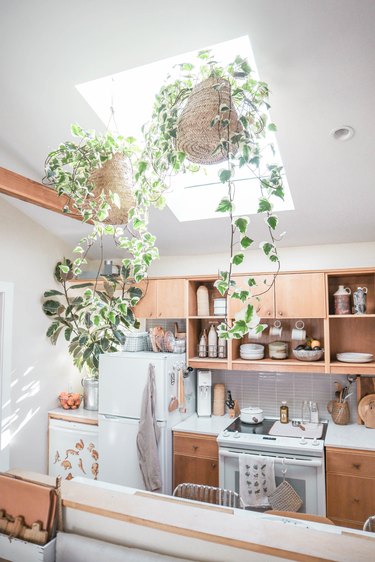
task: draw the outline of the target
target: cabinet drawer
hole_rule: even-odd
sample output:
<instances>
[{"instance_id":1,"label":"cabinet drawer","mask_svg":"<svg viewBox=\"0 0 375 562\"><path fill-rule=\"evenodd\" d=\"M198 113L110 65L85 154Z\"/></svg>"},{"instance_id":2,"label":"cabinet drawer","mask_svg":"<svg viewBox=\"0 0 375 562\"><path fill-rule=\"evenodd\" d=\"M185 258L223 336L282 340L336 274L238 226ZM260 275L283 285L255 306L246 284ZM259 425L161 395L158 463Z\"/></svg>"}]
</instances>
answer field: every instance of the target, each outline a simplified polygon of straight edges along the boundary
<instances>
[{"instance_id":1,"label":"cabinet drawer","mask_svg":"<svg viewBox=\"0 0 375 562\"><path fill-rule=\"evenodd\" d=\"M211 486L218 486L219 482L218 469L218 462L214 460L180 455L174 454L174 468L173 472L174 474L173 482L174 489L178 484L185 483L201 484Z\"/></svg>"},{"instance_id":2,"label":"cabinet drawer","mask_svg":"<svg viewBox=\"0 0 375 562\"><path fill-rule=\"evenodd\" d=\"M326 469L327 473L332 473L345 474L355 476L374 478L373 484L375 488L375 453L369 452L338 449L327 450L326 457Z\"/></svg>"},{"instance_id":3,"label":"cabinet drawer","mask_svg":"<svg viewBox=\"0 0 375 562\"><path fill-rule=\"evenodd\" d=\"M218 460L218 447L215 437L208 436L185 434L174 434L174 453L176 454L185 455L193 457L197 457L208 458Z\"/></svg>"},{"instance_id":4,"label":"cabinet drawer","mask_svg":"<svg viewBox=\"0 0 375 562\"><path fill-rule=\"evenodd\" d=\"M363 523L369 516L375 514L375 479L349 476L334 474L327 474L327 516L334 519L347 520L353 522Z\"/></svg>"}]
</instances>

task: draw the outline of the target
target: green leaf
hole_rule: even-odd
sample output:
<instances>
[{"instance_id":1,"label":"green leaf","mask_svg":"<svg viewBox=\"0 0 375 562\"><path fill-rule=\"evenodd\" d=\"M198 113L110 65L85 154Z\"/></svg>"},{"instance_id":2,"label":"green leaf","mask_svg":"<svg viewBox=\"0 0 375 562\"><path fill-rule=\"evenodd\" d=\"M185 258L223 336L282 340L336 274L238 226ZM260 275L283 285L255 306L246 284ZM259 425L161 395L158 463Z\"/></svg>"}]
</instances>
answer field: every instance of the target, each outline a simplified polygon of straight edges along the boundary
<instances>
[{"instance_id":1,"label":"green leaf","mask_svg":"<svg viewBox=\"0 0 375 562\"><path fill-rule=\"evenodd\" d=\"M256 284L256 282L254 278L248 278L247 282L250 287L255 286Z\"/></svg>"},{"instance_id":2,"label":"green leaf","mask_svg":"<svg viewBox=\"0 0 375 562\"><path fill-rule=\"evenodd\" d=\"M143 161L140 161L138 165L138 172L139 174L143 174L143 173L147 168L147 162Z\"/></svg>"},{"instance_id":3,"label":"green leaf","mask_svg":"<svg viewBox=\"0 0 375 562\"><path fill-rule=\"evenodd\" d=\"M232 172L229 170L221 170L219 173L219 178L222 183L225 183L229 181L232 175Z\"/></svg>"},{"instance_id":4,"label":"green leaf","mask_svg":"<svg viewBox=\"0 0 375 562\"><path fill-rule=\"evenodd\" d=\"M48 337L50 337L57 331L60 326L59 322L53 322L49 327L46 333L47 338Z\"/></svg>"},{"instance_id":5,"label":"green leaf","mask_svg":"<svg viewBox=\"0 0 375 562\"><path fill-rule=\"evenodd\" d=\"M125 342L125 336L122 331L117 330L113 330L113 334L114 336L121 345L123 345Z\"/></svg>"},{"instance_id":6,"label":"green leaf","mask_svg":"<svg viewBox=\"0 0 375 562\"><path fill-rule=\"evenodd\" d=\"M268 130L275 132L277 131L277 127L276 127L275 123L270 123L268 126Z\"/></svg>"},{"instance_id":7,"label":"green leaf","mask_svg":"<svg viewBox=\"0 0 375 562\"><path fill-rule=\"evenodd\" d=\"M222 198L216 210L216 212L223 212L223 213L231 211L233 208L232 204L228 197L223 197L225 198Z\"/></svg>"},{"instance_id":8,"label":"green leaf","mask_svg":"<svg viewBox=\"0 0 375 562\"><path fill-rule=\"evenodd\" d=\"M228 289L228 284L226 281L220 280L216 280L214 284L215 287L219 292L222 296L224 296Z\"/></svg>"},{"instance_id":9,"label":"green leaf","mask_svg":"<svg viewBox=\"0 0 375 562\"><path fill-rule=\"evenodd\" d=\"M42 307L44 312L47 316L52 316L56 314L61 305L62 304L57 301L53 300L47 300L43 305Z\"/></svg>"},{"instance_id":10,"label":"green leaf","mask_svg":"<svg viewBox=\"0 0 375 562\"><path fill-rule=\"evenodd\" d=\"M242 253L237 253L239 254L235 254L232 258L232 263L235 265L239 265L243 262L244 258L244 254Z\"/></svg>"},{"instance_id":11,"label":"green leaf","mask_svg":"<svg viewBox=\"0 0 375 562\"><path fill-rule=\"evenodd\" d=\"M263 252L268 256L273 248L274 248L274 245L266 242L262 246Z\"/></svg>"},{"instance_id":12,"label":"green leaf","mask_svg":"<svg viewBox=\"0 0 375 562\"><path fill-rule=\"evenodd\" d=\"M249 304L247 307L245 315L245 321L247 324L250 323L253 317L254 312L254 308L253 305Z\"/></svg>"},{"instance_id":13,"label":"green leaf","mask_svg":"<svg viewBox=\"0 0 375 562\"><path fill-rule=\"evenodd\" d=\"M75 284L68 288L71 289L80 289L88 287L92 287L93 285L93 283L84 283L80 284Z\"/></svg>"},{"instance_id":14,"label":"green leaf","mask_svg":"<svg viewBox=\"0 0 375 562\"><path fill-rule=\"evenodd\" d=\"M62 273L66 274L69 273L70 270L68 266L66 265L61 264L59 267Z\"/></svg>"},{"instance_id":15,"label":"green leaf","mask_svg":"<svg viewBox=\"0 0 375 562\"><path fill-rule=\"evenodd\" d=\"M51 290L44 292L44 295L42 295L46 298L52 296L62 295L63 297L63 293L57 290Z\"/></svg>"},{"instance_id":16,"label":"green leaf","mask_svg":"<svg viewBox=\"0 0 375 562\"><path fill-rule=\"evenodd\" d=\"M245 249L249 247L253 242L254 241L247 236L243 236L240 241L241 247Z\"/></svg>"},{"instance_id":17,"label":"green leaf","mask_svg":"<svg viewBox=\"0 0 375 562\"><path fill-rule=\"evenodd\" d=\"M69 327L65 329L64 333L65 339L66 341L70 341L71 336L73 331L71 327L70 329Z\"/></svg>"},{"instance_id":18,"label":"green leaf","mask_svg":"<svg viewBox=\"0 0 375 562\"><path fill-rule=\"evenodd\" d=\"M109 224L105 226L104 231L106 235L114 235L115 231L115 229L113 225Z\"/></svg>"},{"instance_id":19,"label":"green leaf","mask_svg":"<svg viewBox=\"0 0 375 562\"><path fill-rule=\"evenodd\" d=\"M246 232L247 227L249 223L249 221L248 217L240 217L235 220L235 224L239 231L243 234Z\"/></svg>"},{"instance_id":20,"label":"green leaf","mask_svg":"<svg viewBox=\"0 0 375 562\"><path fill-rule=\"evenodd\" d=\"M262 198L259 200L259 204L257 212L260 213L266 212L270 212L272 210L272 206L268 199L264 198Z\"/></svg>"},{"instance_id":21,"label":"green leaf","mask_svg":"<svg viewBox=\"0 0 375 562\"><path fill-rule=\"evenodd\" d=\"M278 222L278 217L274 215L272 215L268 217L266 222L272 230L275 230L277 226Z\"/></svg>"}]
</instances>

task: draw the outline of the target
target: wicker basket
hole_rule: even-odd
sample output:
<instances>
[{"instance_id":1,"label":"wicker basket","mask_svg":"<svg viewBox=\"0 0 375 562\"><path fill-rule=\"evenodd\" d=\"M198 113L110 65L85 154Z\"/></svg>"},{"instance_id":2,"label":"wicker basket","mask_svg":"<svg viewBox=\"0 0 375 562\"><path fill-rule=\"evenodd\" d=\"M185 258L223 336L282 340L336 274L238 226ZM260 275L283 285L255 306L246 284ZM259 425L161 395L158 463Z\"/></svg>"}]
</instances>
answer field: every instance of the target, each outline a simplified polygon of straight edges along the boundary
<instances>
[{"instance_id":1,"label":"wicker basket","mask_svg":"<svg viewBox=\"0 0 375 562\"><path fill-rule=\"evenodd\" d=\"M135 352L146 351L148 350L147 337L148 336L147 332L139 332L141 333L127 334L126 336L125 343L123 346L123 352Z\"/></svg>"},{"instance_id":2,"label":"wicker basket","mask_svg":"<svg viewBox=\"0 0 375 562\"><path fill-rule=\"evenodd\" d=\"M331 400L327 405L327 409L329 413L330 413L335 424L342 425L348 425L350 418L350 411L348 401L340 402L336 400Z\"/></svg>"},{"instance_id":3,"label":"wicker basket","mask_svg":"<svg viewBox=\"0 0 375 562\"><path fill-rule=\"evenodd\" d=\"M128 223L128 213L131 207L134 206L135 202L132 190L132 175L130 163L128 159L123 155L118 153L113 155L111 159L106 161L103 166L94 170L91 174L89 180L94 186L93 192L95 199L98 199L103 191L106 197L111 207L108 218L103 222L115 225L120 225ZM119 208L111 202L108 192L117 193L120 199L121 207Z\"/></svg>"},{"instance_id":4,"label":"wicker basket","mask_svg":"<svg viewBox=\"0 0 375 562\"><path fill-rule=\"evenodd\" d=\"M183 151L190 162L201 164L215 164L227 160L227 151L222 149L213 154L221 138L225 139L242 130L242 126L239 120L234 106L231 101L231 87L229 81L223 78L211 76L194 87L182 112L177 125L176 145L178 150ZM214 126L210 125L218 114L223 119L228 119L230 124L226 127L222 127L220 121ZM234 155L239 147L235 144L231 143L228 148ZM223 104L230 107L230 111L220 112L220 108Z\"/></svg>"}]
</instances>

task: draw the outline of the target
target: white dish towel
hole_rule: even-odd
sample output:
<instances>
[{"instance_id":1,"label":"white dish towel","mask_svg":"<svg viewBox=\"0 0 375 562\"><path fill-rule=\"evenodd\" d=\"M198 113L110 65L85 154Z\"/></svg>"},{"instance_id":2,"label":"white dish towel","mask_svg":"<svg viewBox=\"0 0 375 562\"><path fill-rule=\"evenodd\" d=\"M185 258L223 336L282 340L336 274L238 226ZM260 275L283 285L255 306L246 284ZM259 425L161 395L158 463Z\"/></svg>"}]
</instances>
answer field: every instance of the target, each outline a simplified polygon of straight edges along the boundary
<instances>
[{"instance_id":1,"label":"white dish towel","mask_svg":"<svg viewBox=\"0 0 375 562\"><path fill-rule=\"evenodd\" d=\"M272 493L276 488L274 462L273 457L264 457L259 455L239 454L239 489L240 495L245 505L251 507L265 507L269 506L268 495Z\"/></svg>"}]
</instances>

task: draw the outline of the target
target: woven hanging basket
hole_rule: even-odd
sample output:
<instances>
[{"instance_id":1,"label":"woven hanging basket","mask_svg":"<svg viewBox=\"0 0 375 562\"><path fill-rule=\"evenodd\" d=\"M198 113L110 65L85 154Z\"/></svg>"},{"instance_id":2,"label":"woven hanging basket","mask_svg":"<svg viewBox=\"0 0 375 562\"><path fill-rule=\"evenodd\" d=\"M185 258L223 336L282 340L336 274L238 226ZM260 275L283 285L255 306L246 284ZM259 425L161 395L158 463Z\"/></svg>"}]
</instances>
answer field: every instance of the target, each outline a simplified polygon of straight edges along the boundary
<instances>
[{"instance_id":1,"label":"woven hanging basket","mask_svg":"<svg viewBox=\"0 0 375 562\"><path fill-rule=\"evenodd\" d=\"M241 131L242 127L234 106L231 102L231 87L229 81L225 79L211 76L194 87L182 112L177 124L176 143L177 149L185 153L187 158L190 162L209 165L224 162L227 158L227 153L224 149L213 154L221 138L227 139L229 130L229 136ZM230 119L228 127L221 127L221 122L211 127L211 121L219 114L224 119ZM219 107L224 104L231 108L231 111L219 113ZM237 151L238 146L231 143L230 150L234 155ZM216 90L217 85L222 86Z\"/></svg>"},{"instance_id":2,"label":"woven hanging basket","mask_svg":"<svg viewBox=\"0 0 375 562\"><path fill-rule=\"evenodd\" d=\"M130 209L135 203L132 188L132 174L130 165L128 159L123 155L119 153L113 155L111 159L106 161L102 167L94 170L91 174L89 180L94 186L93 191L95 199L99 198L103 191L111 207L108 218L104 222L109 224L118 225L126 224L128 221L128 213ZM121 204L120 209L111 201L109 195L110 191L118 194Z\"/></svg>"}]
</instances>

